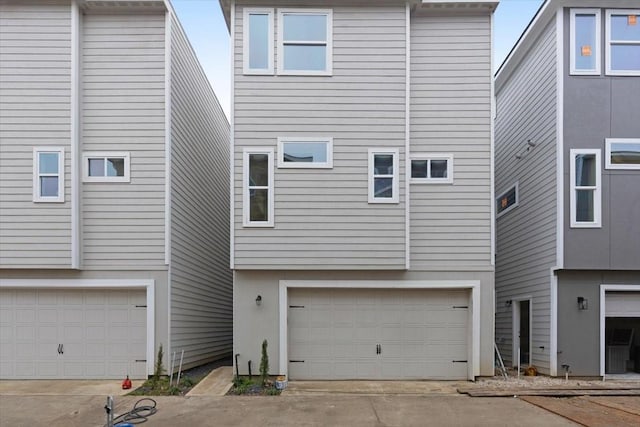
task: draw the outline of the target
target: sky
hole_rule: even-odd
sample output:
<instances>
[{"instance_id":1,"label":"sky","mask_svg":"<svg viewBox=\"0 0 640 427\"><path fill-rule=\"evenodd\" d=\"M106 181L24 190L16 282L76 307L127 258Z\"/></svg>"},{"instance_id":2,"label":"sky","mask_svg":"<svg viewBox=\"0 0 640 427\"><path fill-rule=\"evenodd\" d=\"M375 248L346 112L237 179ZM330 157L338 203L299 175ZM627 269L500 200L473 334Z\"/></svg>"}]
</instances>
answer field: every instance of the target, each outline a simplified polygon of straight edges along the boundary
<instances>
[{"instance_id":1,"label":"sky","mask_svg":"<svg viewBox=\"0 0 640 427\"><path fill-rule=\"evenodd\" d=\"M172 0L172 3L182 25L225 112L229 117L230 105L230 50L229 33L219 5L218 0ZM494 17L494 58L493 69L497 69L503 61L539 8L544 0L501 0Z\"/></svg>"}]
</instances>

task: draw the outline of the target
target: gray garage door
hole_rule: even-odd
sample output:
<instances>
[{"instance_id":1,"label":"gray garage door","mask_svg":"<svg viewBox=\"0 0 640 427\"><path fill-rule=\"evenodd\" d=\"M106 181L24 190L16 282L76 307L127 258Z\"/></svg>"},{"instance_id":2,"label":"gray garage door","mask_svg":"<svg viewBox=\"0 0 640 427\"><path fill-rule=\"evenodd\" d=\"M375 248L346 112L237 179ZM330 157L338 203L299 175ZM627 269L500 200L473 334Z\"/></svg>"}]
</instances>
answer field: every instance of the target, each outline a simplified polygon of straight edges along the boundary
<instances>
[{"instance_id":1,"label":"gray garage door","mask_svg":"<svg viewBox=\"0 0 640 427\"><path fill-rule=\"evenodd\" d=\"M364 289L303 289L293 288L288 291L288 365L290 379L464 379L468 378L469 307L469 292L464 290Z\"/></svg>"},{"instance_id":2,"label":"gray garage door","mask_svg":"<svg viewBox=\"0 0 640 427\"><path fill-rule=\"evenodd\" d=\"M144 290L84 290L0 289L0 379L122 379L127 374L134 378L146 378L146 295Z\"/></svg>"}]
</instances>

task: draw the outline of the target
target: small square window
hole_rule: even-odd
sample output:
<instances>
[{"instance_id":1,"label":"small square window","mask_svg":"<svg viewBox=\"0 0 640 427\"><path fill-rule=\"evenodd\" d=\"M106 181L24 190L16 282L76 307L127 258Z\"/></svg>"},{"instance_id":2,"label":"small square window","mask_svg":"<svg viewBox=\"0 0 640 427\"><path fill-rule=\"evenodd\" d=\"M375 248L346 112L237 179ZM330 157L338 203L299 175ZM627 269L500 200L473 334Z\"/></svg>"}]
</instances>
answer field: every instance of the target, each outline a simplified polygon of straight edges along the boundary
<instances>
[{"instance_id":1,"label":"small square window","mask_svg":"<svg viewBox=\"0 0 640 427\"><path fill-rule=\"evenodd\" d=\"M636 76L640 75L640 23L637 21L640 16L640 9L632 9L626 10L620 9L606 10L606 62L607 74L616 75L629 75Z\"/></svg>"},{"instance_id":2,"label":"small square window","mask_svg":"<svg viewBox=\"0 0 640 427\"><path fill-rule=\"evenodd\" d=\"M83 155L83 182L130 182L130 158L129 153L84 152Z\"/></svg>"},{"instance_id":3,"label":"small square window","mask_svg":"<svg viewBox=\"0 0 640 427\"><path fill-rule=\"evenodd\" d=\"M449 154L414 154L411 158L411 182L414 183L448 184L453 182L453 155Z\"/></svg>"},{"instance_id":4,"label":"small square window","mask_svg":"<svg viewBox=\"0 0 640 427\"><path fill-rule=\"evenodd\" d=\"M302 9L280 9L278 16L278 74L303 75L330 75L332 71L332 10Z\"/></svg>"},{"instance_id":5,"label":"small square window","mask_svg":"<svg viewBox=\"0 0 640 427\"><path fill-rule=\"evenodd\" d=\"M635 139L606 139L606 169L614 169L635 170L640 169L640 138Z\"/></svg>"},{"instance_id":6,"label":"small square window","mask_svg":"<svg viewBox=\"0 0 640 427\"><path fill-rule=\"evenodd\" d=\"M398 159L398 149L369 149L369 203L399 203L399 182Z\"/></svg>"},{"instance_id":7,"label":"small square window","mask_svg":"<svg viewBox=\"0 0 640 427\"><path fill-rule=\"evenodd\" d=\"M36 147L33 151L33 202L64 202L64 149L59 147Z\"/></svg>"},{"instance_id":8,"label":"small square window","mask_svg":"<svg viewBox=\"0 0 640 427\"><path fill-rule=\"evenodd\" d=\"M517 182L505 191L501 193L496 199L496 218L498 218L517 207L519 203L519 183Z\"/></svg>"},{"instance_id":9,"label":"small square window","mask_svg":"<svg viewBox=\"0 0 640 427\"><path fill-rule=\"evenodd\" d=\"M278 168L333 168L333 143L332 138L283 137L278 138Z\"/></svg>"}]
</instances>

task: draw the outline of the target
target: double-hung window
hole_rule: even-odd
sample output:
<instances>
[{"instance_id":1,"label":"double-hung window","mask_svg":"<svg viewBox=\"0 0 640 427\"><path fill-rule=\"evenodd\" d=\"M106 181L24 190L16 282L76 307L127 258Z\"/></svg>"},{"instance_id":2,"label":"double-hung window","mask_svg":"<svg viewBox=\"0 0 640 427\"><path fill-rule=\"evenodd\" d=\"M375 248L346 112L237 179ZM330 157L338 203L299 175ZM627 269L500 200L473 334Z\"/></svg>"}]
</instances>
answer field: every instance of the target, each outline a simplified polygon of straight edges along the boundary
<instances>
[{"instance_id":1,"label":"double-hung window","mask_svg":"<svg viewBox=\"0 0 640 427\"><path fill-rule=\"evenodd\" d=\"M288 75L331 75L332 71L332 10L306 9L279 9L278 14L278 74Z\"/></svg>"},{"instance_id":2,"label":"double-hung window","mask_svg":"<svg viewBox=\"0 0 640 427\"><path fill-rule=\"evenodd\" d=\"M399 199L399 186L398 149L369 149L369 195L368 199L369 203L398 203Z\"/></svg>"},{"instance_id":3,"label":"double-hung window","mask_svg":"<svg viewBox=\"0 0 640 427\"><path fill-rule=\"evenodd\" d=\"M631 139L611 138L605 139L606 145L606 156L605 161L607 169L628 169L626 170L640 169L640 138Z\"/></svg>"},{"instance_id":4,"label":"double-hung window","mask_svg":"<svg viewBox=\"0 0 640 427\"><path fill-rule=\"evenodd\" d=\"M606 11L606 64L607 74L616 75L640 75L640 9L631 10L613 9Z\"/></svg>"},{"instance_id":5,"label":"double-hung window","mask_svg":"<svg viewBox=\"0 0 640 427\"><path fill-rule=\"evenodd\" d=\"M571 19L570 30L570 73L576 75L600 75L601 71L600 56L600 35L601 21L599 9L571 9L570 14Z\"/></svg>"},{"instance_id":6,"label":"double-hung window","mask_svg":"<svg viewBox=\"0 0 640 427\"><path fill-rule=\"evenodd\" d=\"M64 149L59 147L35 147L33 150L33 202L64 202Z\"/></svg>"},{"instance_id":7,"label":"double-hung window","mask_svg":"<svg viewBox=\"0 0 640 427\"><path fill-rule=\"evenodd\" d=\"M453 155L449 154L416 154L411 156L411 183L443 183L445 184L453 182Z\"/></svg>"},{"instance_id":8,"label":"double-hung window","mask_svg":"<svg viewBox=\"0 0 640 427\"><path fill-rule=\"evenodd\" d=\"M274 70L274 10L266 8L245 8L243 14L243 70L244 74L273 74Z\"/></svg>"},{"instance_id":9,"label":"double-hung window","mask_svg":"<svg viewBox=\"0 0 640 427\"><path fill-rule=\"evenodd\" d=\"M243 152L243 225L246 227L274 227L274 175L273 158L274 152L272 148L245 148Z\"/></svg>"},{"instance_id":10,"label":"double-hung window","mask_svg":"<svg viewBox=\"0 0 640 427\"><path fill-rule=\"evenodd\" d=\"M571 227L576 228L599 228L601 224L601 150L597 149L571 149L570 154L570 191Z\"/></svg>"},{"instance_id":11,"label":"double-hung window","mask_svg":"<svg viewBox=\"0 0 640 427\"><path fill-rule=\"evenodd\" d=\"M130 182L130 157L128 152L85 152L83 155L83 182Z\"/></svg>"}]
</instances>

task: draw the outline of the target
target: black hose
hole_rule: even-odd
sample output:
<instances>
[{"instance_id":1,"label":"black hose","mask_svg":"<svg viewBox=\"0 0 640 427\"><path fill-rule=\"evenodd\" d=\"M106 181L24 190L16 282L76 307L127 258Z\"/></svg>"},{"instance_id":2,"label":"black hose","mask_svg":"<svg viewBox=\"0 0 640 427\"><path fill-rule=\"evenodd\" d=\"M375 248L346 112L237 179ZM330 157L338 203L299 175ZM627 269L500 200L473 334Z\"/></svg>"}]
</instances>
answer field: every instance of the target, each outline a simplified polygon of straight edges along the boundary
<instances>
[{"instance_id":1,"label":"black hose","mask_svg":"<svg viewBox=\"0 0 640 427\"><path fill-rule=\"evenodd\" d=\"M116 426L120 423L140 424L146 422L148 418L157 412L157 403L154 399L148 398L142 398L135 403L133 409L130 411L120 415L113 420L113 425ZM151 402L151 404L143 405L141 403L147 401Z\"/></svg>"}]
</instances>

